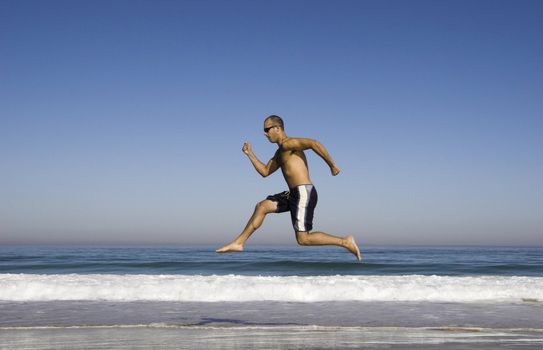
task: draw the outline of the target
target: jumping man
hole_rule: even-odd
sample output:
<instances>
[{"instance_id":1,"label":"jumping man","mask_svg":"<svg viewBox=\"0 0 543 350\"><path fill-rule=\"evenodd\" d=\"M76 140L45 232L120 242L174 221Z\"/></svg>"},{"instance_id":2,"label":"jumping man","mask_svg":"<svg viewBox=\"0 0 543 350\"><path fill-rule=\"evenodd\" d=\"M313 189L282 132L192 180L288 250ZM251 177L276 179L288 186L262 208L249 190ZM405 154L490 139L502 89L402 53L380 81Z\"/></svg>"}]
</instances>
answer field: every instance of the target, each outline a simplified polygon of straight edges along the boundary
<instances>
[{"instance_id":1,"label":"jumping man","mask_svg":"<svg viewBox=\"0 0 543 350\"><path fill-rule=\"evenodd\" d=\"M317 192L310 179L306 157L303 151L310 149L319 155L328 165L333 176L339 175L340 171L323 145L315 140L303 138L289 138L285 132L283 120L279 116L271 115L264 120L264 132L269 141L278 145L278 149L273 157L265 164L258 159L253 152L249 143L244 143L242 150L248 157L258 173L264 177L268 176L280 168L290 190L270 196L257 204L255 209L245 228L234 241L215 251L219 253L243 251L245 242L250 236L255 231L261 226L266 215L270 213L278 213L290 211L293 226L295 231L298 244L303 245L336 245L346 249L361 260L361 255L359 249L352 236L340 237L317 231L311 232L313 215L317 202Z\"/></svg>"}]
</instances>

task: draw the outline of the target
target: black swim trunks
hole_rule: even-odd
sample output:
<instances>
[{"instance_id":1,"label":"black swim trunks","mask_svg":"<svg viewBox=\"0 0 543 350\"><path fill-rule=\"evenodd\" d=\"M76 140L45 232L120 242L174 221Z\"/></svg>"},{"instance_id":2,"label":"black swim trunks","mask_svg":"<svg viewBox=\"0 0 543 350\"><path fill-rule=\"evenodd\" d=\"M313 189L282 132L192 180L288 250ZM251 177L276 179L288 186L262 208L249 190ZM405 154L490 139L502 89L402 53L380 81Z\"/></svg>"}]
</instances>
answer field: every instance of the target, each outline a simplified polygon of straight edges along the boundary
<instances>
[{"instance_id":1,"label":"black swim trunks","mask_svg":"<svg viewBox=\"0 0 543 350\"><path fill-rule=\"evenodd\" d=\"M313 215L318 199L317 192L313 185L310 184L306 185L300 185L293 188L288 191L268 196L267 199L277 202L278 206L276 213L290 211L293 227L295 231L308 232L312 230L313 224Z\"/></svg>"}]
</instances>

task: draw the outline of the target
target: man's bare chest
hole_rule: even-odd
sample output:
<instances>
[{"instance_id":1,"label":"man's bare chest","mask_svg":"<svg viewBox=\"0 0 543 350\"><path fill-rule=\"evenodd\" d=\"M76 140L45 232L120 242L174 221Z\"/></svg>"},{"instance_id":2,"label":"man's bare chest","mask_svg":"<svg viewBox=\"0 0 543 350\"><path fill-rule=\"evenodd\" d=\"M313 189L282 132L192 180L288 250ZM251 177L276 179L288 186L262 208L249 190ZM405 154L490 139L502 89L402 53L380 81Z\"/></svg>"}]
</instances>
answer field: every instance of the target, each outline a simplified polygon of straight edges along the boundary
<instances>
[{"instance_id":1,"label":"man's bare chest","mask_svg":"<svg viewBox=\"0 0 543 350\"><path fill-rule=\"evenodd\" d=\"M285 151L279 150L278 153L277 158L279 163L282 167L302 162L302 163L306 163L306 159L305 155L303 151Z\"/></svg>"}]
</instances>

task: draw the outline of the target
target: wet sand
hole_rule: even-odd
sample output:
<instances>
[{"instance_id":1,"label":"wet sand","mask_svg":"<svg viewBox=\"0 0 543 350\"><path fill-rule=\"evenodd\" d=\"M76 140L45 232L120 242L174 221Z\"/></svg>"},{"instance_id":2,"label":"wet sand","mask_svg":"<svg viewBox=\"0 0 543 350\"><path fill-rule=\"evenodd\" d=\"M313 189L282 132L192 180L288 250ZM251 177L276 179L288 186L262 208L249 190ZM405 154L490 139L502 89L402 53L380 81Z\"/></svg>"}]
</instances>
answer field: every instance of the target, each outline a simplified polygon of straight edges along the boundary
<instances>
[{"instance_id":1,"label":"wet sand","mask_svg":"<svg viewBox=\"0 0 543 350\"><path fill-rule=\"evenodd\" d=\"M354 302L293 303L289 302L231 302L227 303L181 302L154 302L58 301L54 302L0 302L0 349L191 349L326 349L330 348L349 349L530 349L542 350L543 343L543 304L536 301L511 304L458 303Z\"/></svg>"}]
</instances>

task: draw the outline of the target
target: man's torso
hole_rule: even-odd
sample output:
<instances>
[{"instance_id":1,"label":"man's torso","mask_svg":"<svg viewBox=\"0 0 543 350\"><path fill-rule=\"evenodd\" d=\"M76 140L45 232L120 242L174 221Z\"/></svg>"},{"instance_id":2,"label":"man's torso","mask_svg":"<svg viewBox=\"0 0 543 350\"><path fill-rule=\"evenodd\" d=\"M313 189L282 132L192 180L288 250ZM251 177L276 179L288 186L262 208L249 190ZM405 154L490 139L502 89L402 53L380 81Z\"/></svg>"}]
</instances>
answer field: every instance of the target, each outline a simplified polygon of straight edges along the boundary
<instances>
[{"instance_id":1,"label":"man's torso","mask_svg":"<svg viewBox=\"0 0 543 350\"><path fill-rule=\"evenodd\" d=\"M284 177L290 189L291 188L304 184L311 184L306 157L303 151L285 151L280 146L275 155L276 159L280 166Z\"/></svg>"}]
</instances>

